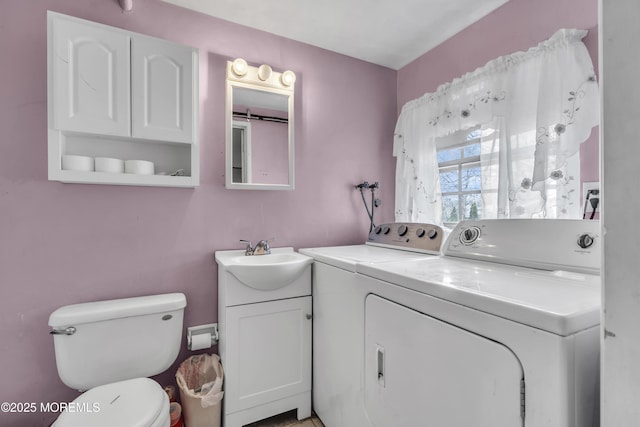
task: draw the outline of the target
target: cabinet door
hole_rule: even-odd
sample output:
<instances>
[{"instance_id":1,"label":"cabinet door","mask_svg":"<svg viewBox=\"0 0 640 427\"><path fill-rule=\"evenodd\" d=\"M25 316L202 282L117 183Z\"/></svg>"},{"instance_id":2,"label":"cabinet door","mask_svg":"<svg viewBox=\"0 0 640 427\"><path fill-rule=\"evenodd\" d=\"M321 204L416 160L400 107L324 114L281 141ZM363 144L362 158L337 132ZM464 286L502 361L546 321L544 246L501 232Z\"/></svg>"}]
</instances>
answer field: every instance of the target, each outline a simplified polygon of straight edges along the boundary
<instances>
[{"instance_id":1,"label":"cabinet door","mask_svg":"<svg viewBox=\"0 0 640 427\"><path fill-rule=\"evenodd\" d=\"M225 413L231 413L246 409L311 390L311 297L296 298L230 307L227 310L227 342L226 360L222 360L225 370Z\"/></svg>"},{"instance_id":2,"label":"cabinet door","mask_svg":"<svg viewBox=\"0 0 640 427\"><path fill-rule=\"evenodd\" d=\"M53 97L53 122L56 129L107 135L128 136L130 132L130 87L129 83L130 57L130 37L125 33L101 25L86 21L69 19L60 15L51 15L50 22L53 40L50 46L50 56L51 76L50 93Z\"/></svg>"},{"instance_id":3,"label":"cabinet door","mask_svg":"<svg viewBox=\"0 0 640 427\"><path fill-rule=\"evenodd\" d=\"M197 61L197 51L192 48L146 37L137 37L132 40L132 136L141 138L189 143L194 142L194 96L197 96L197 72L195 65Z\"/></svg>"}]
</instances>

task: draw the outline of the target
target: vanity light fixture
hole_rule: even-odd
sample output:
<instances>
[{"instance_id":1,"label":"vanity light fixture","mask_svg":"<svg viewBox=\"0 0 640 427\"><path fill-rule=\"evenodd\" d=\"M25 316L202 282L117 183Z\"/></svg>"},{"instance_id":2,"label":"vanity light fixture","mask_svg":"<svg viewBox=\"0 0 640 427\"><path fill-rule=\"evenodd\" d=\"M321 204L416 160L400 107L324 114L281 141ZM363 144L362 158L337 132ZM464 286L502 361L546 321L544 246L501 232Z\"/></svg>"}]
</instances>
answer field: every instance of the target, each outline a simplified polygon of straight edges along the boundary
<instances>
[{"instance_id":1,"label":"vanity light fixture","mask_svg":"<svg viewBox=\"0 0 640 427\"><path fill-rule=\"evenodd\" d=\"M288 70L284 72L283 72L280 79L282 84L285 86L289 87L290 86L295 82L296 78L295 74L292 70Z\"/></svg>"},{"instance_id":2,"label":"vanity light fixture","mask_svg":"<svg viewBox=\"0 0 640 427\"><path fill-rule=\"evenodd\" d=\"M235 75L239 77L245 76L248 70L248 66L247 62L243 59L242 58L238 58L233 61L232 66L232 70Z\"/></svg>"},{"instance_id":3,"label":"vanity light fixture","mask_svg":"<svg viewBox=\"0 0 640 427\"><path fill-rule=\"evenodd\" d=\"M258 67L248 65L247 61L242 58L236 58L235 60L227 62L227 78L239 82L251 82L260 84L262 86L278 89L292 90L296 81L296 74L290 70L285 71L281 73L273 71L272 67L267 64L263 64Z\"/></svg>"}]
</instances>

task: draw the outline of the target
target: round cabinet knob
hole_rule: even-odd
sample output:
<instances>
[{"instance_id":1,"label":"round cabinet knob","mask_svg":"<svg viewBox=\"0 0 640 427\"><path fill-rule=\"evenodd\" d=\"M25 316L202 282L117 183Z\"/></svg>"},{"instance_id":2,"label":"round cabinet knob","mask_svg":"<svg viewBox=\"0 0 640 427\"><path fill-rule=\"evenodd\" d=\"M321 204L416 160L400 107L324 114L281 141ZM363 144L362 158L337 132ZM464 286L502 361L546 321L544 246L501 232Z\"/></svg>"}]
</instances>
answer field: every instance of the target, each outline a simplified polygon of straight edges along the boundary
<instances>
[{"instance_id":1,"label":"round cabinet knob","mask_svg":"<svg viewBox=\"0 0 640 427\"><path fill-rule=\"evenodd\" d=\"M403 225L399 226L397 231L399 236L403 236L407 234L408 228L406 225Z\"/></svg>"},{"instance_id":2,"label":"round cabinet knob","mask_svg":"<svg viewBox=\"0 0 640 427\"><path fill-rule=\"evenodd\" d=\"M436 229L431 229L426 233L428 238L433 240L434 239L438 236L438 233Z\"/></svg>"},{"instance_id":3,"label":"round cabinet knob","mask_svg":"<svg viewBox=\"0 0 640 427\"><path fill-rule=\"evenodd\" d=\"M586 249L590 247L594 244L594 238L590 235L588 233L584 233L579 237L577 242L580 247L584 249Z\"/></svg>"},{"instance_id":4,"label":"round cabinet knob","mask_svg":"<svg viewBox=\"0 0 640 427\"><path fill-rule=\"evenodd\" d=\"M382 233L386 235L387 234L390 232L390 227L388 226L383 226L382 229Z\"/></svg>"},{"instance_id":5,"label":"round cabinet knob","mask_svg":"<svg viewBox=\"0 0 640 427\"><path fill-rule=\"evenodd\" d=\"M418 228L416 231L416 233L417 237L422 238L425 236L426 232L423 228Z\"/></svg>"},{"instance_id":6,"label":"round cabinet knob","mask_svg":"<svg viewBox=\"0 0 640 427\"><path fill-rule=\"evenodd\" d=\"M382 227L381 226L377 226L375 229L375 234L380 234L382 230Z\"/></svg>"},{"instance_id":7,"label":"round cabinet knob","mask_svg":"<svg viewBox=\"0 0 640 427\"><path fill-rule=\"evenodd\" d=\"M480 229L476 227L472 227L465 229L461 232L460 237L460 242L465 245L470 245L477 241L477 240L480 236Z\"/></svg>"}]
</instances>

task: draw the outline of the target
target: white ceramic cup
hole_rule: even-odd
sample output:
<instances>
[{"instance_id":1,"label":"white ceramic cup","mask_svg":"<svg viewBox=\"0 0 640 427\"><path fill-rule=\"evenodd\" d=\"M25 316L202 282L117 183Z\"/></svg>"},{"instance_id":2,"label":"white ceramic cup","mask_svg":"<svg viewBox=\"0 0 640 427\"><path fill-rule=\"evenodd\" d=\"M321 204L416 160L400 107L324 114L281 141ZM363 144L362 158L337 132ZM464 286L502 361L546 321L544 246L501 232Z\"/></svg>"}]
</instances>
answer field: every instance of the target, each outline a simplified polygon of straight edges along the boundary
<instances>
[{"instance_id":1,"label":"white ceramic cup","mask_svg":"<svg viewBox=\"0 0 640 427\"><path fill-rule=\"evenodd\" d=\"M120 159L115 158L99 157L95 157L95 172L120 173L124 173L124 161Z\"/></svg>"},{"instance_id":2,"label":"white ceramic cup","mask_svg":"<svg viewBox=\"0 0 640 427\"><path fill-rule=\"evenodd\" d=\"M65 170L76 171L80 171L85 172L94 170L94 161L93 157L74 155L62 155L62 169Z\"/></svg>"},{"instance_id":3,"label":"white ceramic cup","mask_svg":"<svg viewBox=\"0 0 640 427\"><path fill-rule=\"evenodd\" d=\"M125 160L125 173L144 175L154 175L155 171L153 162L141 160Z\"/></svg>"}]
</instances>

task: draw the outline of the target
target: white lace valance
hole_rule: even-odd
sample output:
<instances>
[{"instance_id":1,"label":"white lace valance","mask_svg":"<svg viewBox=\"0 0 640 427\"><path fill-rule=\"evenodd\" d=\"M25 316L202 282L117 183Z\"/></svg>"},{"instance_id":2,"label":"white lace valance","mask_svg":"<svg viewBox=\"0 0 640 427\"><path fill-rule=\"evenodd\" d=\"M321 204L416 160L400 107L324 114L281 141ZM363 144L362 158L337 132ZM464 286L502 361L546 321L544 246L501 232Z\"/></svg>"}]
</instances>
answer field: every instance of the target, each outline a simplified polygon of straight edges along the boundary
<instances>
[{"instance_id":1,"label":"white lace valance","mask_svg":"<svg viewBox=\"0 0 640 427\"><path fill-rule=\"evenodd\" d=\"M599 121L599 92L591 59L582 41L587 31L562 29L550 38L525 52L519 52L492 60L484 66L441 86L433 93L429 93L404 105L396 126L394 142L394 154L397 158L396 185L396 220L401 221L433 221L441 224L436 153L436 140L451 133L480 126L495 129L490 144L483 144L483 168L489 171L487 162L503 158L500 168L512 170L498 178L503 192L499 206L489 206L498 202L492 200L485 204L486 214L509 217L522 216L546 216L550 214L546 181L557 177L569 158L575 154ZM507 156L516 140L519 147L530 143L532 157L527 166L521 165L516 167L518 175L514 175L512 165L507 166L504 161L514 161ZM514 195L522 190L522 180L529 184L525 190L537 192L538 203L529 203L524 212L514 206ZM573 201L569 211L566 204L551 216L560 218L570 211L575 215ZM495 153L502 146L502 156ZM560 197L567 195L554 190ZM521 171L522 166L532 170ZM567 180L570 175L562 174Z\"/></svg>"}]
</instances>

